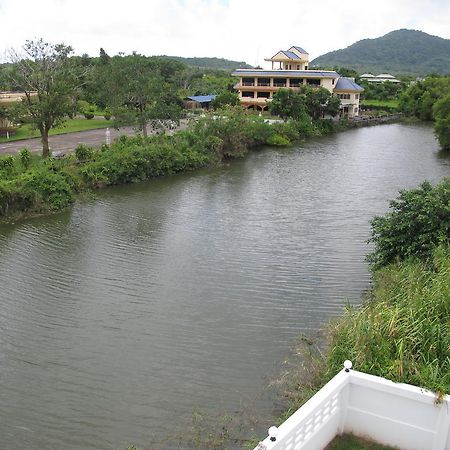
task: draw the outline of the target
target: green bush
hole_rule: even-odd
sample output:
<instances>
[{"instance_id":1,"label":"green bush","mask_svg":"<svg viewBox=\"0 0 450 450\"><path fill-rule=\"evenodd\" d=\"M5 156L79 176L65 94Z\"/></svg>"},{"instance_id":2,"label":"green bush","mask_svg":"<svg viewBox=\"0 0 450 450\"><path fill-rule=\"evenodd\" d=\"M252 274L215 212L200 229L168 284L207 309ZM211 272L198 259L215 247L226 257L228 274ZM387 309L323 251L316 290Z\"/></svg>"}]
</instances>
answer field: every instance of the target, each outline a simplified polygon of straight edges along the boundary
<instances>
[{"instance_id":1,"label":"green bush","mask_svg":"<svg viewBox=\"0 0 450 450\"><path fill-rule=\"evenodd\" d=\"M80 171L85 181L92 186L98 186L104 184L110 185L140 181L203 166L211 160L206 155L189 146L187 140L181 137L174 139L164 136L145 138L139 137L121 139L112 145L109 151L98 154L96 160L86 164Z\"/></svg>"},{"instance_id":2,"label":"green bush","mask_svg":"<svg viewBox=\"0 0 450 450\"><path fill-rule=\"evenodd\" d=\"M0 180L0 217L7 216L16 212L26 211L30 209L34 203L35 194L31 192L23 190L21 183L17 182L17 180L11 181Z\"/></svg>"},{"instance_id":3,"label":"green bush","mask_svg":"<svg viewBox=\"0 0 450 450\"><path fill-rule=\"evenodd\" d=\"M29 166L31 161L31 153L28 148L23 148L19 153L19 159L22 166L25 170L28 169Z\"/></svg>"},{"instance_id":4,"label":"green bush","mask_svg":"<svg viewBox=\"0 0 450 450\"><path fill-rule=\"evenodd\" d=\"M35 203L34 207L40 207L43 209L58 210L64 208L74 201L73 192L66 178L63 174L49 171L39 170L34 170L23 175L18 181L22 183L23 189L26 192L35 194Z\"/></svg>"},{"instance_id":5,"label":"green bush","mask_svg":"<svg viewBox=\"0 0 450 450\"><path fill-rule=\"evenodd\" d=\"M289 140L286 138L278 134L274 134L267 139L267 144L273 146L288 146L291 144Z\"/></svg>"},{"instance_id":6,"label":"green bush","mask_svg":"<svg viewBox=\"0 0 450 450\"><path fill-rule=\"evenodd\" d=\"M6 174L10 175L14 170L15 165L14 162L14 157L10 155L9 155L2 158L0 158L0 171L4 171Z\"/></svg>"},{"instance_id":7,"label":"green bush","mask_svg":"<svg viewBox=\"0 0 450 450\"><path fill-rule=\"evenodd\" d=\"M91 148L83 144L79 144L75 149L75 155L78 161L83 162L90 160L93 156L95 151Z\"/></svg>"},{"instance_id":8,"label":"green bush","mask_svg":"<svg viewBox=\"0 0 450 450\"><path fill-rule=\"evenodd\" d=\"M384 216L377 216L372 221L372 235L371 240L375 245L374 252L367 257L375 269L385 266L390 263L414 257L424 260L430 258L435 247L442 243L450 241L450 178L446 178L434 188L429 182L425 182L415 189L401 191L398 198L390 202L390 211Z\"/></svg>"}]
</instances>

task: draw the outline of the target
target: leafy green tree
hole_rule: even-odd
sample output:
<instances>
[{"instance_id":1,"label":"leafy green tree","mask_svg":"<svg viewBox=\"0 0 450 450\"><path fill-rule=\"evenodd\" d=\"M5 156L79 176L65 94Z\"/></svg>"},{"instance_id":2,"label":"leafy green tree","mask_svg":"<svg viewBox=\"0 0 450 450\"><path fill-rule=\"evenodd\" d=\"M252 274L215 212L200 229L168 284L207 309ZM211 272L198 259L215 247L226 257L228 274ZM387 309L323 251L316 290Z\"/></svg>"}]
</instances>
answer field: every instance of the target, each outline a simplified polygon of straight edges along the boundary
<instances>
[{"instance_id":1,"label":"leafy green tree","mask_svg":"<svg viewBox=\"0 0 450 450\"><path fill-rule=\"evenodd\" d=\"M271 114L277 115L285 120L289 118L296 120L303 118L307 114L306 102L306 98L303 93L287 89L280 89L274 93L272 101L269 104L269 110Z\"/></svg>"},{"instance_id":2,"label":"leafy green tree","mask_svg":"<svg viewBox=\"0 0 450 450\"><path fill-rule=\"evenodd\" d=\"M308 86L304 86L301 91L305 96L305 102L308 113L312 119L317 120L324 117L326 115L336 116L339 112L340 100L338 97L333 97L327 89L323 88L314 89Z\"/></svg>"},{"instance_id":3,"label":"leafy green tree","mask_svg":"<svg viewBox=\"0 0 450 450\"><path fill-rule=\"evenodd\" d=\"M211 105L215 108L221 108L227 106L236 106L240 104L239 96L236 93L228 91L225 91L220 94L216 96L216 97L211 103Z\"/></svg>"},{"instance_id":4,"label":"leafy green tree","mask_svg":"<svg viewBox=\"0 0 450 450\"><path fill-rule=\"evenodd\" d=\"M435 119L435 125L434 129L439 141L442 148L449 150L450 148L450 91L443 97L436 102L433 107L433 112Z\"/></svg>"},{"instance_id":5,"label":"leafy green tree","mask_svg":"<svg viewBox=\"0 0 450 450\"><path fill-rule=\"evenodd\" d=\"M433 120L433 106L438 100L446 95L450 92L450 76L431 76L422 81L412 84L400 97L400 109L407 114L413 115L422 120Z\"/></svg>"},{"instance_id":6,"label":"leafy green tree","mask_svg":"<svg viewBox=\"0 0 450 450\"><path fill-rule=\"evenodd\" d=\"M375 243L375 250L368 258L376 270L393 262L404 260L413 257L425 260L431 256L435 247L442 243L448 242L450 238L450 178L446 178L434 188L429 182L425 182L416 189L400 191L398 198L390 202L390 212L383 216L377 216L371 221L372 231L372 236L370 240Z\"/></svg>"},{"instance_id":7,"label":"leafy green tree","mask_svg":"<svg viewBox=\"0 0 450 450\"><path fill-rule=\"evenodd\" d=\"M23 48L25 53L23 56L13 51L10 56L13 63L13 70L10 75L14 85L17 89L25 94L23 101L15 105L12 109L13 115L17 121L31 124L39 130L43 148L42 156L47 157L50 153L48 140L49 132L52 128L62 123L73 111L82 74L70 61L69 56L73 51L71 47L63 44L52 45L40 39L36 41L26 41Z\"/></svg>"},{"instance_id":8,"label":"leafy green tree","mask_svg":"<svg viewBox=\"0 0 450 450\"><path fill-rule=\"evenodd\" d=\"M179 119L181 115L181 101L176 95L172 80L173 73L173 67L168 65L167 60L147 58L137 54L124 57L113 57L110 64L110 77L105 87L110 96L108 102L116 121L116 125L133 124L147 136L147 125L155 129L162 128Z\"/></svg>"}]
</instances>

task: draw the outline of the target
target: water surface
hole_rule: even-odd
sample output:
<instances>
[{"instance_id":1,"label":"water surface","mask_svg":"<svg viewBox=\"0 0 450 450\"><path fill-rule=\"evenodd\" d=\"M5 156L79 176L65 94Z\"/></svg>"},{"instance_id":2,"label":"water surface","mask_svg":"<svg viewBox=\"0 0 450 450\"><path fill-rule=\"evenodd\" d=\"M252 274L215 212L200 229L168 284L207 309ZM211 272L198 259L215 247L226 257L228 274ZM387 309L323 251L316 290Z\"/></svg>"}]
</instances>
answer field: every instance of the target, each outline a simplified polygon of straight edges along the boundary
<instances>
[{"instance_id":1,"label":"water surface","mask_svg":"<svg viewBox=\"0 0 450 450\"><path fill-rule=\"evenodd\" d=\"M358 129L309 141L300 147L287 150L263 149L227 166L99 192L97 200L77 205L69 212L0 227L0 449L108 449L125 447L129 442L151 446L152 437L165 434L188 419L195 406L207 412L234 411L260 395L269 374L275 371L299 333L317 330L327 319L340 313L345 299L356 304L370 283L365 260L370 218L387 210L387 200L396 196L399 189L410 188L427 179L435 183L450 173L450 161L438 148L430 127L394 124ZM270 409L270 403L259 407Z\"/></svg>"}]
</instances>

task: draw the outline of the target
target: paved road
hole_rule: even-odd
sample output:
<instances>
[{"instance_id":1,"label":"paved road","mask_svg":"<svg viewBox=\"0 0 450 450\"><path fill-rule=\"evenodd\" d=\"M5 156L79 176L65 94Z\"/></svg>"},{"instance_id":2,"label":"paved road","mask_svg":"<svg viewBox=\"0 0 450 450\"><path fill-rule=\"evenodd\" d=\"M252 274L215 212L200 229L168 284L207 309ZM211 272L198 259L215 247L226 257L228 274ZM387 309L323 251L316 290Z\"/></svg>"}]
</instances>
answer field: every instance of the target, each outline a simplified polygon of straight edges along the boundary
<instances>
[{"instance_id":1,"label":"paved road","mask_svg":"<svg viewBox=\"0 0 450 450\"><path fill-rule=\"evenodd\" d=\"M83 131L51 136L49 138L49 144L52 152L62 152L63 154L73 152L78 144L83 144L94 147L97 147L106 142L106 129L96 129L94 130ZM25 147L34 153L42 153L42 144L40 138L33 138L7 143L0 143L0 155L11 154L16 154ZM135 135L136 133L133 127L124 127L117 130L113 128L109 128L111 142L121 135ZM188 119L182 119L178 127L173 130L166 132L169 134L186 128L188 123ZM152 133L151 127L148 127L149 134Z\"/></svg>"},{"instance_id":2,"label":"paved road","mask_svg":"<svg viewBox=\"0 0 450 450\"><path fill-rule=\"evenodd\" d=\"M91 146L99 146L106 142L106 129L97 129L51 136L49 138L50 147L53 152L58 151L65 153L72 152L78 144L82 143ZM31 152L38 153L42 152L42 146L40 138L33 138L25 140L15 141L8 143L0 143L0 155L5 154L13 154L18 152L26 146ZM111 141L124 134L134 136L135 132L132 127L125 127L118 130L110 128Z\"/></svg>"}]
</instances>

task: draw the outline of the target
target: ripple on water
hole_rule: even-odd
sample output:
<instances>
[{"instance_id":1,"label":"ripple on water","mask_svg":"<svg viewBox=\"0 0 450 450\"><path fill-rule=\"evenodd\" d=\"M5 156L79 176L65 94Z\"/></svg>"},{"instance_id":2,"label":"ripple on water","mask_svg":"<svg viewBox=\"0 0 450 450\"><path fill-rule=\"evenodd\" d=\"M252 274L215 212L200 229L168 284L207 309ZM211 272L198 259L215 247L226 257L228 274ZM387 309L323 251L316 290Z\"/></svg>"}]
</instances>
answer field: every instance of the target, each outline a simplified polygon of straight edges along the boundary
<instances>
[{"instance_id":1,"label":"ripple on water","mask_svg":"<svg viewBox=\"0 0 450 450\"><path fill-rule=\"evenodd\" d=\"M386 210L388 199L394 197L399 189L411 187L426 178L436 181L449 173L449 160L438 156L431 128L392 125L351 131L307 142L302 148L285 151L268 150L252 153L248 158L221 168L157 180L151 183L101 191L94 202L76 205L71 212L0 228L0 384L0 448L97 449L125 447L131 441L147 446L155 433L165 433L186 422L195 405L211 413L235 410L258 396L268 376L280 362L299 333L317 330L328 318L341 313L345 299L357 304L370 282L364 255L368 252L369 218ZM269 402L256 402L261 414L272 409Z\"/></svg>"}]
</instances>

